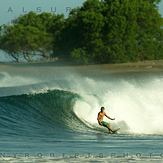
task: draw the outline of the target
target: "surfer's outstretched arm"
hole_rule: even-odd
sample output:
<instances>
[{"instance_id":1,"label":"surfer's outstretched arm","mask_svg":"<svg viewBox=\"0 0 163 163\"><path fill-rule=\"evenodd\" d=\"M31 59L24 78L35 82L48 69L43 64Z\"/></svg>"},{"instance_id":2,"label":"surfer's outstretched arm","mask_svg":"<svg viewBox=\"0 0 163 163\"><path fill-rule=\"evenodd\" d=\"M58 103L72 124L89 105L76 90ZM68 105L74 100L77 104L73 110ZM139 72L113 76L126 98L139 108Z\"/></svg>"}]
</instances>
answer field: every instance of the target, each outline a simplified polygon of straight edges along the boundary
<instances>
[{"instance_id":1,"label":"surfer's outstretched arm","mask_svg":"<svg viewBox=\"0 0 163 163\"><path fill-rule=\"evenodd\" d=\"M105 115L108 119L113 120L115 120L115 118L113 118L109 117L105 112Z\"/></svg>"}]
</instances>

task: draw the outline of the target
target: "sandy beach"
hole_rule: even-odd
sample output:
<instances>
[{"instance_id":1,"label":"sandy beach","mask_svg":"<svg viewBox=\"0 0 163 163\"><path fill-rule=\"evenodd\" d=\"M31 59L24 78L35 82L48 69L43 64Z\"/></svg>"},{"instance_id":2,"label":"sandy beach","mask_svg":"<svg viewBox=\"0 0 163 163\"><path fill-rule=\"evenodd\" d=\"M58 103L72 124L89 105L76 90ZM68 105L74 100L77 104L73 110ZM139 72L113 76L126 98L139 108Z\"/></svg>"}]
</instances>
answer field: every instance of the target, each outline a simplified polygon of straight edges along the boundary
<instances>
[{"instance_id":1,"label":"sandy beach","mask_svg":"<svg viewBox=\"0 0 163 163\"><path fill-rule=\"evenodd\" d=\"M6 68L7 67L12 67L18 69L20 68L23 72L23 67L26 68L32 68L42 67L40 68L47 67L52 68L59 70L59 69L63 70L77 71L81 72L82 71L86 72L86 69L89 73L90 72L102 69L103 71L116 72L132 72L151 71L149 72L162 71L163 69L163 60L153 60L149 61L145 61L129 63L111 64L101 64L83 65L77 65L67 62L59 62L61 63L55 62L45 62L27 63L2 63L1 61L0 66L0 68L1 70Z\"/></svg>"}]
</instances>

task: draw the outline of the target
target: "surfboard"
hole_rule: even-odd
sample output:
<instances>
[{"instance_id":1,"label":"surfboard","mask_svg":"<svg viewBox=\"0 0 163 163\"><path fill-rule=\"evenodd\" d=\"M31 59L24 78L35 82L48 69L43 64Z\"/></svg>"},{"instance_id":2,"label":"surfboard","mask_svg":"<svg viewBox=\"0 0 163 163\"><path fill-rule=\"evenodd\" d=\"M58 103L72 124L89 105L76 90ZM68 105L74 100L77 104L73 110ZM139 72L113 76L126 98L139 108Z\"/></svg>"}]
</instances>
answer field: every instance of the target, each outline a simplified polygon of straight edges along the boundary
<instances>
[{"instance_id":1,"label":"surfboard","mask_svg":"<svg viewBox=\"0 0 163 163\"><path fill-rule=\"evenodd\" d=\"M120 128L118 128L112 131L114 132L110 133L108 134L116 134L119 129L120 131Z\"/></svg>"}]
</instances>

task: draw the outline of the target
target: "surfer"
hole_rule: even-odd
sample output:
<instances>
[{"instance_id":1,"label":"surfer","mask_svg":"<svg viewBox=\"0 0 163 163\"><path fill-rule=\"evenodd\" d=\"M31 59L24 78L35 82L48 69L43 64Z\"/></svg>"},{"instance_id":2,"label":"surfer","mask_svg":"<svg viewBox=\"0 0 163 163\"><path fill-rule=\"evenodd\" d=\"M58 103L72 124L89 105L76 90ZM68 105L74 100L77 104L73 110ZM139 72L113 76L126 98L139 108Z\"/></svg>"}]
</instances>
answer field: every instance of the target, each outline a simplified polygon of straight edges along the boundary
<instances>
[{"instance_id":1,"label":"surfer","mask_svg":"<svg viewBox=\"0 0 163 163\"><path fill-rule=\"evenodd\" d=\"M113 120L115 120L115 118L111 118L104 112L105 108L103 107L101 107L101 111L98 113L97 120L99 124L100 125L105 127L108 128L109 132L111 133L115 132L110 128L110 124L104 121L103 120L103 119L105 115L108 119Z\"/></svg>"}]
</instances>

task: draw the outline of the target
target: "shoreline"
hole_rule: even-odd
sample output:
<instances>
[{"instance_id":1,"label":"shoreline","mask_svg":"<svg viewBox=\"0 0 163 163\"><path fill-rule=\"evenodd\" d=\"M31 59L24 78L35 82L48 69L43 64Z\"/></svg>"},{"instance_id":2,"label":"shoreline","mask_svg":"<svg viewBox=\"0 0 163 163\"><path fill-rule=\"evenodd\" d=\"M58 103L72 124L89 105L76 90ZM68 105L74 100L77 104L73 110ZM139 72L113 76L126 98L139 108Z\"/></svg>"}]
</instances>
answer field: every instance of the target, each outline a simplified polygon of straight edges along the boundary
<instances>
[{"instance_id":1,"label":"shoreline","mask_svg":"<svg viewBox=\"0 0 163 163\"><path fill-rule=\"evenodd\" d=\"M84 71L88 70L89 71L100 70L100 69L112 72L128 72L133 71L131 72L142 71L163 71L163 60L153 60L149 61L145 61L133 62L125 63L107 64L95 64L85 65L73 64L69 62L64 62L66 63L60 62L47 62L23 63L14 63L0 62L0 68L11 67L18 68L26 68L30 67L35 68L40 67L42 68L51 67L59 69L74 70L74 69L78 71L84 70Z\"/></svg>"}]
</instances>

